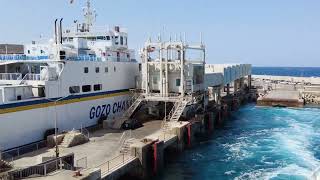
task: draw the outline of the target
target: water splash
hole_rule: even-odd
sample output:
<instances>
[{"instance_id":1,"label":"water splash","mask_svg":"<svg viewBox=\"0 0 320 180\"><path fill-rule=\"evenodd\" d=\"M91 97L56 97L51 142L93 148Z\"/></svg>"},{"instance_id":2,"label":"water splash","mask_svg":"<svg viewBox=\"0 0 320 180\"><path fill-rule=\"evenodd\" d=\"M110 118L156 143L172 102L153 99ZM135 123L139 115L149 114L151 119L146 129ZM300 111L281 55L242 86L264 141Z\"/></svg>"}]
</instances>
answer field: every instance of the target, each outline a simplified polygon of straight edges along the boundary
<instances>
[{"instance_id":1,"label":"water splash","mask_svg":"<svg viewBox=\"0 0 320 180\"><path fill-rule=\"evenodd\" d=\"M171 171L166 171L160 179L170 179L174 173L175 179L234 179L238 180L247 179L307 179L315 168L320 166L320 115L320 109L310 109L266 108L257 107L250 105L241 109L233 115L231 119L226 123L225 128L217 130L211 138L207 141L202 143L196 148L183 153L180 157L169 164L167 169L171 169Z\"/></svg>"}]
</instances>

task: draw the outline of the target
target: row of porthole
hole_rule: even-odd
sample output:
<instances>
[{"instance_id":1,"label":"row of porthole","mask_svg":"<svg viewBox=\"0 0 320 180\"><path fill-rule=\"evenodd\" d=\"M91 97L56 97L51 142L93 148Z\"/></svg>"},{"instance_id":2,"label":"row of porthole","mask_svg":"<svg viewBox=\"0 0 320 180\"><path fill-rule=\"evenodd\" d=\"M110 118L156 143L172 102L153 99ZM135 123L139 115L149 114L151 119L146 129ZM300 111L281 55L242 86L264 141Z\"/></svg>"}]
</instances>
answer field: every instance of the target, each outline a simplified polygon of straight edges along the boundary
<instances>
[{"instance_id":1,"label":"row of porthole","mask_svg":"<svg viewBox=\"0 0 320 180\"><path fill-rule=\"evenodd\" d=\"M84 73L89 73L89 68L88 67L84 67ZM98 67L96 67L95 70L96 73L100 73L100 68ZM109 68L107 67L105 67L105 73L108 73L109 72ZM116 69L115 65L113 69L114 71L115 73L116 71Z\"/></svg>"}]
</instances>

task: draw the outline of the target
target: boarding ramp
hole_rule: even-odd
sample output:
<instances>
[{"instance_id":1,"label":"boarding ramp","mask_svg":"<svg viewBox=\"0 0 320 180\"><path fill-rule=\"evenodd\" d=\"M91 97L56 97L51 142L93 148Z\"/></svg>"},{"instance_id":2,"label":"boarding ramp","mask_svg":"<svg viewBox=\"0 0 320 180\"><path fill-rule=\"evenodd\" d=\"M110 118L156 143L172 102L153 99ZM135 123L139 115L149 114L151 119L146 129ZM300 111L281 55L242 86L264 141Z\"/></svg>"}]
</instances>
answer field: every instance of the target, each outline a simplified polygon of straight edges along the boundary
<instances>
[{"instance_id":1,"label":"boarding ramp","mask_svg":"<svg viewBox=\"0 0 320 180\"><path fill-rule=\"evenodd\" d=\"M112 127L114 129L120 129L123 123L127 120L131 118L131 117L138 108L139 106L143 101L144 100L144 96L142 95L134 95L132 98L133 102L131 106L126 110L122 116L123 117L121 117L115 121Z\"/></svg>"}]
</instances>

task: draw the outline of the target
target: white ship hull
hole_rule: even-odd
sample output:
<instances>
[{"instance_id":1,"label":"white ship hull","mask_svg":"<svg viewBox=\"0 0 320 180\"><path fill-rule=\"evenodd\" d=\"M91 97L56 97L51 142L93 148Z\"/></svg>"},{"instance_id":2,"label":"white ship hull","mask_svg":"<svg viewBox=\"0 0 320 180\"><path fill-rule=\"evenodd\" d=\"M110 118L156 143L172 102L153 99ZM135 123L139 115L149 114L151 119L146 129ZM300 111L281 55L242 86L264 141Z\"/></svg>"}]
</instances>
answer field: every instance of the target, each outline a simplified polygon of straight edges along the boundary
<instances>
[{"instance_id":1,"label":"white ship hull","mask_svg":"<svg viewBox=\"0 0 320 180\"><path fill-rule=\"evenodd\" d=\"M129 101L129 97L125 91L120 94L114 93L104 95L110 97L102 98L94 96L90 96L95 100L77 99L78 102L71 103L72 100L61 101L56 107L52 102L49 107L30 109L32 110L21 111L3 114L0 115L1 122L0 123L0 134L1 132L0 144L1 150L5 150L19 146L42 140L44 139L44 134L46 130L51 129L55 127L55 117L57 117L57 126L60 132L75 129L79 129L82 127L89 127L97 124L100 117L103 116L107 116L108 120L112 120L117 117L128 107ZM47 106L47 103L44 103L40 106Z\"/></svg>"}]
</instances>

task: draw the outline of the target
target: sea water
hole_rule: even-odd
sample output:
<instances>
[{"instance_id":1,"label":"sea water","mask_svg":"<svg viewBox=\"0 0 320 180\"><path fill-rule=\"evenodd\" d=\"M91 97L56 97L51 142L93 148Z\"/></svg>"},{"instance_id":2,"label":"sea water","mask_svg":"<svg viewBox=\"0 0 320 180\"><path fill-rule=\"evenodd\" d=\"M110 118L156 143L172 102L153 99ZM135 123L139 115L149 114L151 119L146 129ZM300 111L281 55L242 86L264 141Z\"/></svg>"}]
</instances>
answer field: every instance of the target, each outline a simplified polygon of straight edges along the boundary
<instances>
[{"instance_id":1,"label":"sea water","mask_svg":"<svg viewBox=\"0 0 320 180\"><path fill-rule=\"evenodd\" d=\"M253 67L252 69L252 73L255 75L265 75L284 76L288 76L307 77L320 77L320 67Z\"/></svg>"},{"instance_id":2,"label":"sea water","mask_svg":"<svg viewBox=\"0 0 320 180\"><path fill-rule=\"evenodd\" d=\"M221 180L228 179L306 179L310 176L314 169L320 166L320 109L312 108L297 109L285 108L257 107L253 105L247 105L231 115L223 127L215 130L209 138L173 158L171 158L167 164L164 172L159 179L200 179L198 180L215 179Z\"/></svg>"}]
</instances>

